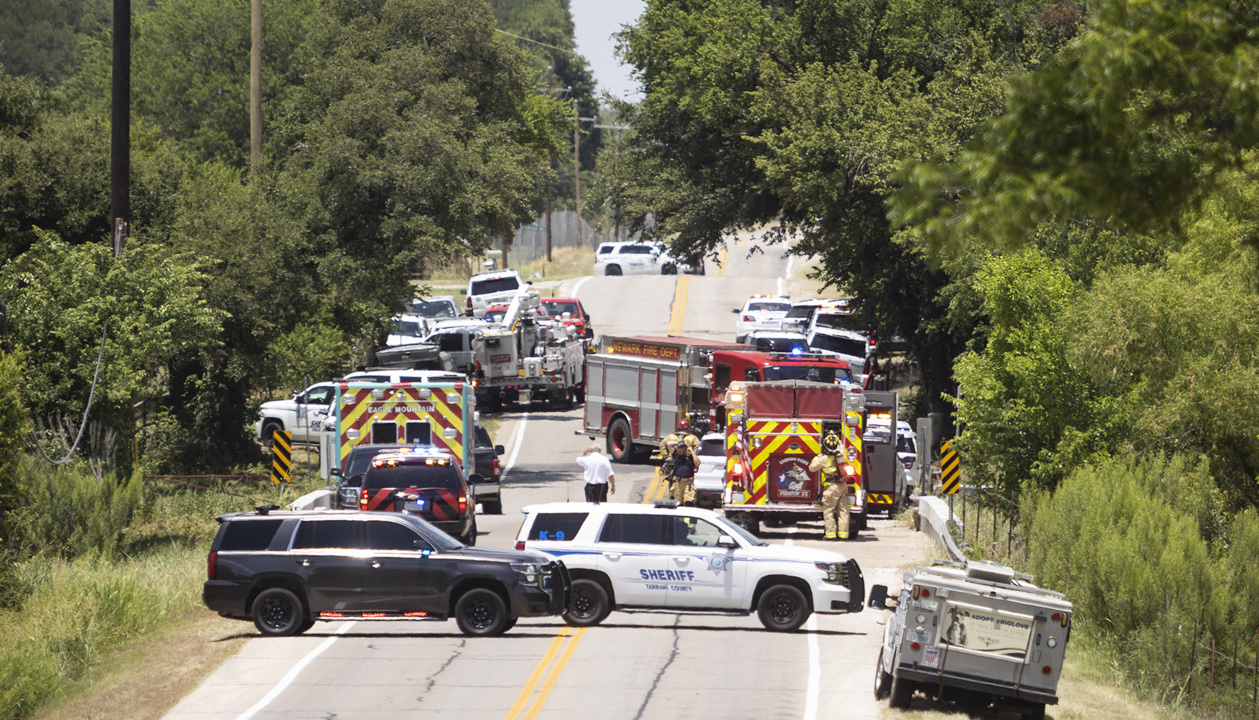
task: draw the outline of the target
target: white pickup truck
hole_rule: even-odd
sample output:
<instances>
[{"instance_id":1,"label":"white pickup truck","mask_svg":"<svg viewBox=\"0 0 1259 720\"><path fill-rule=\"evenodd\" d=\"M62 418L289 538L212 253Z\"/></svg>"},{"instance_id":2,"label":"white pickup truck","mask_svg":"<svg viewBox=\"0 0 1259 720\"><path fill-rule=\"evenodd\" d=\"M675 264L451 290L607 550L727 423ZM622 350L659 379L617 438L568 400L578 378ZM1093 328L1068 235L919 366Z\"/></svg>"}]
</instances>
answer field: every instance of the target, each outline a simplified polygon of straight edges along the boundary
<instances>
[{"instance_id":1,"label":"white pickup truck","mask_svg":"<svg viewBox=\"0 0 1259 720\"><path fill-rule=\"evenodd\" d=\"M887 586L873 585L868 605L873 608L894 610L885 627L884 643L875 671L874 692L877 699L888 698L892 708L909 709L915 690L956 702L973 713L988 706L1020 712L1025 720L1044 720L1045 704L1057 704L1057 687L1070 631L1072 606L1062 594L1034 586L1028 577L996 563L980 561L953 563L937 560L935 565L906 573L898 598L889 597Z\"/></svg>"}]
</instances>

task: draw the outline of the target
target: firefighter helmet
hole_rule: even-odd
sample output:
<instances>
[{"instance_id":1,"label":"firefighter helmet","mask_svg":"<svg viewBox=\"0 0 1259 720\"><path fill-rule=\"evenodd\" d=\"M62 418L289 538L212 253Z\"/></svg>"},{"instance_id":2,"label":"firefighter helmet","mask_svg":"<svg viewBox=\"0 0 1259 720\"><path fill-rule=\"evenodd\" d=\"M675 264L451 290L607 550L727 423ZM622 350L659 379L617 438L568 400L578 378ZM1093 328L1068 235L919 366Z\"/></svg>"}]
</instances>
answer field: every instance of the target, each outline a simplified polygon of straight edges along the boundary
<instances>
[{"instance_id":1,"label":"firefighter helmet","mask_svg":"<svg viewBox=\"0 0 1259 720\"><path fill-rule=\"evenodd\" d=\"M832 431L825 436L822 441L822 447L824 451L829 454L834 454L839 452L841 444L839 436Z\"/></svg>"}]
</instances>

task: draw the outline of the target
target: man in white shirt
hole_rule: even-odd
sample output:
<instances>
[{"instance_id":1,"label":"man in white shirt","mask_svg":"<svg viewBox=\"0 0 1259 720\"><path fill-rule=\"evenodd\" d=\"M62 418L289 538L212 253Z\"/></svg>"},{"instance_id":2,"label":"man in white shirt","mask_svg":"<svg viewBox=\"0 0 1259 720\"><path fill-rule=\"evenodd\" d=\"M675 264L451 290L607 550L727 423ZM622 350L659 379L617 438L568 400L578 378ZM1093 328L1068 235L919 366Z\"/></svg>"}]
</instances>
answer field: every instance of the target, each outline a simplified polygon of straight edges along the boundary
<instances>
[{"instance_id":1,"label":"man in white shirt","mask_svg":"<svg viewBox=\"0 0 1259 720\"><path fill-rule=\"evenodd\" d=\"M583 467L585 479L585 495L588 502L597 503L606 501L609 493L615 494L615 480L612 467L609 459L601 453L601 447L595 443L587 447L581 456L576 459L577 463Z\"/></svg>"}]
</instances>

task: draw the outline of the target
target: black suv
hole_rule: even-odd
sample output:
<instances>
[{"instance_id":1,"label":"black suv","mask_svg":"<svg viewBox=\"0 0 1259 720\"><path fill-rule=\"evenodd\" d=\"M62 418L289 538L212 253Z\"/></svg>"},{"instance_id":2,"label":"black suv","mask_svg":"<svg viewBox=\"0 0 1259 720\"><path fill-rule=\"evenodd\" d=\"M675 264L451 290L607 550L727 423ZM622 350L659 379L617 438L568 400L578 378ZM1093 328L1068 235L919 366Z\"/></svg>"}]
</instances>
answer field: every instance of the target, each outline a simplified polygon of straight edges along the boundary
<instances>
[{"instance_id":1,"label":"black suv","mask_svg":"<svg viewBox=\"0 0 1259 720\"><path fill-rule=\"evenodd\" d=\"M487 430L480 424L475 424L474 461L475 472L484 478L484 482L476 484L474 488L476 501L480 503L485 514L502 514L501 464L498 457L504 453L504 446L494 444Z\"/></svg>"},{"instance_id":2,"label":"black suv","mask_svg":"<svg viewBox=\"0 0 1259 720\"><path fill-rule=\"evenodd\" d=\"M448 452L427 448L411 448L405 451L378 454L373 457L363 477L358 509L372 511L395 511L417 514L465 544L474 546L477 532L474 501L469 485L458 462ZM480 476L474 474L473 483Z\"/></svg>"},{"instance_id":3,"label":"black suv","mask_svg":"<svg viewBox=\"0 0 1259 720\"><path fill-rule=\"evenodd\" d=\"M420 518L410 514L349 511L277 511L265 506L255 511L221 516L219 529L208 557L208 577L203 587L204 605L226 617L252 620L263 635L282 636L304 633L318 620L455 618L460 630L467 635L497 635L511 628L519 617L555 615L563 611L570 582L564 564L533 552L474 548L462 545Z\"/></svg>"}]
</instances>

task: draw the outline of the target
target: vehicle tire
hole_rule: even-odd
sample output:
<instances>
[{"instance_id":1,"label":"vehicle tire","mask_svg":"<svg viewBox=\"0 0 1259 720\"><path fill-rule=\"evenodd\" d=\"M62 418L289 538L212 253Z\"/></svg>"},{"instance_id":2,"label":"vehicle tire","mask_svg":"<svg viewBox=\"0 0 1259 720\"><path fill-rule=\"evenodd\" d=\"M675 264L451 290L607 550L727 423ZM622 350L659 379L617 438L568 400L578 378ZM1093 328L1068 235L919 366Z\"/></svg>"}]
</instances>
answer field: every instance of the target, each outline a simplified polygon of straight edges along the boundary
<instances>
[{"instance_id":1,"label":"vehicle tire","mask_svg":"<svg viewBox=\"0 0 1259 720\"><path fill-rule=\"evenodd\" d=\"M574 398L576 403L584 404L585 400L585 390L584 383L583 383L574 387Z\"/></svg>"},{"instance_id":2,"label":"vehicle tire","mask_svg":"<svg viewBox=\"0 0 1259 720\"><path fill-rule=\"evenodd\" d=\"M609 613L609 600L606 590L596 581L588 579L579 579L572 582L568 607L563 615L565 621L568 625L580 627L594 626L601 622Z\"/></svg>"},{"instance_id":3,"label":"vehicle tire","mask_svg":"<svg viewBox=\"0 0 1259 720\"><path fill-rule=\"evenodd\" d=\"M678 275L678 269L676 265L672 263L668 263L662 267L661 272L662 275Z\"/></svg>"},{"instance_id":4,"label":"vehicle tire","mask_svg":"<svg viewBox=\"0 0 1259 720\"><path fill-rule=\"evenodd\" d=\"M620 266L616 265L608 265L605 269L605 276L620 276L623 274Z\"/></svg>"},{"instance_id":5,"label":"vehicle tire","mask_svg":"<svg viewBox=\"0 0 1259 720\"><path fill-rule=\"evenodd\" d=\"M502 507L501 498L499 499L485 501L482 505L483 509L486 514L498 515L502 515Z\"/></svg>"},{"instance_id":6,"label":"vehicle tire","mask_svg":"<svg viewBox=\"0 0 1259 720\"><path fill-rule=\"evenodd\" d=\"M499 595L493 591L485 588L474 588L463 594L457 601L455 607L455 616L458 627L467 636L487 636L500 634L505 631L509 619L505 603Z\"/></svg>"},{"instance_id":7,"label":"vehicle tire","mask_svg":"<svg viewBox=\"0 0 1259 720\"><path fill-rule=\"evenodd\" d=\"M737 514L729 518L729 519L753 535L759 537L760 529L760 522L746 514Z\"/></svg>"},{"instance_id":8,"label":"vehicle tire","mask_svg":"<svg viewBox=\"0 0 1259 720\"><path fill-rule=\"evenodd\" d=\"M892 676L883 670L883 649L881 649L878 661L876 664L874 686L874 696L876 700L882 700L887 698L890 692L890 688L892 681Z\"/></svg>"},{"instance_id":9,"label":"vehicle tire","mask_svg":"<svg viewBox=\"0 0 1259 720\"><path fill-rule=\"evenodd\" d=\"M624 417L619 416L610 423L607 433L607 448L609 457L612 462L623 463L630 462L634 451L634 447L630 425Z\"/></svg>"},{"instance_id":10,"label":"vehicle tire","mask_svg":"<svg viewBox=\"0 0 1259 720\"><path fill-rule=\"evenodd\" d=\"M746 336L736 336L735 341L736 344L741 344L745 343Z\"/></svg>"},{"instance_id":11,"label":"vehicle tire","mask_svg":"<svg viewBox=\"0 0 1259 720\"><path fill-rule=\"evenodd\" d=\"M860 530L862 526L855 518L855 517L850 514L848 528L850 541L858 539Z\"/></svg>"},{"instance_id":12,"label":"vehicle tire","mask_svg":"<svg viewBox=\"0 0 1259 720\"><path fill-rule=\"evenodd\" d=\"M460 537L460 542L468 546L475 546L477 533L477 526L474 518L470 527L466 534Z\"/></svg>"},{"instance_id":13,"label":"vehicle tire","mask_svg":"<svg viewBox=\"0 0 1259 720\"><path fill-rule=\"evenodd\" d=\"M270 449L274 442L273 432L277 431L283 431L283 427L282 423L276 420L270 420L263 424L261 441L264 448Z\"/></svg>"},{"instance_id":14,"label":"vehicle tire","mask_svg":"<svg viewBox=\"0 0 1259 720\"><path fill-rule=\"evenodd\" d=\"M309 618L305 621L304 621L299 630L298 634L303 634L311 629L316 623L316 622L313 618Z\"/></svg>"},{"instance_id":15,"label":"vehicle tire","mask_svg":"<svg viewBox=\"0 0 1259 720\"><path fill-rule=\"evenodd\" d=\"M902 709L908 709L915 689L914 682L905 680L898 676L893 676L889 694L889 706L893 708Z\"/></svg>"},{"instance_id":16,"label":"vehicle tire","mask_svg":"<svg viewBox=\"0 0 1259 720\"><path fill-rule=\"evenodd\" d=\"M1034 708L1026 710L1022 713L1022 720L1044 720L1045 714L1045 704L1037 704Z\"/></svg>"},{"instance_id":17,"label":"vehicle tire","mask_svg":"<svg viewBox=\"0 0 1259 720\"><path fill-rule=\"evenodd\" d=\"M264 590L254 600L251 613L256 627L263 636L290 636L302 633L309 627L304 624L308 621L303 604L296 594L285 588L274 587Z\"/></svg>"},{"instance_id":18,"label":"vehicle tire","mask_svg":"<svg viewBox=\"0 0 1259 720\"><path fill-rule=\"evenodd\" d=\"M811 612L804 594L794 586L782 584L771 587L763 593L758 603L758 616L765 628L772 631L787 632L796 630L806 622Z\"/></svg>"},{"instance_id":19,"label":"vehicle tire","mask_svg":"<svg viewBox=\"0 0 1259 720\"><path fill-rule=\"evenodd\" d=\"M507 620L501 632L505 632L511 629L517 624L518 618L512 617Z\"/></svg>"}]
</instances>

